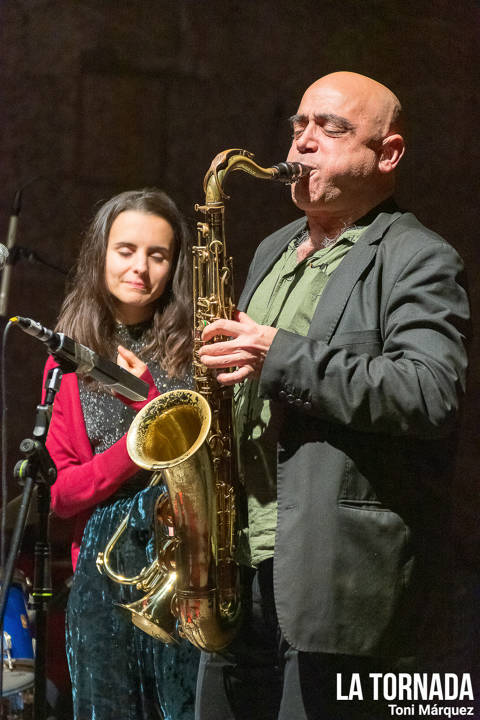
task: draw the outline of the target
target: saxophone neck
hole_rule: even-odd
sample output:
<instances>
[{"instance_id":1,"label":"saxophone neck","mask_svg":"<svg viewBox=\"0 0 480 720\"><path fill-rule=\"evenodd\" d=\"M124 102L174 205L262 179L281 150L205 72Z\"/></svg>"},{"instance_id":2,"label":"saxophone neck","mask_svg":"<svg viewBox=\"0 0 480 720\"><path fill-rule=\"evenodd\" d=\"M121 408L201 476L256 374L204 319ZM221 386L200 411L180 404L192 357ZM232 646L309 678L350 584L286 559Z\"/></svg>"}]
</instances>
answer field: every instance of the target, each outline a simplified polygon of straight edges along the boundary
<instances>
[{"instance_id":1,"label":"saxophone neck","mask_svg":"<svg viewBox=\"0 0 480 720\"><path fill-rule=\"evenodd\" d=\"M208 207L222 206L224 200L228 198L223 189L224 184L228 174L234 171L242 171L259 179L274 180L290 184L309 174L312 168L299 162L282 162L268 168L263 168L253 161L254 155L249 151L241 149L229 149L221 152L214 158L204 178L204 186L206 205Z\"/></svg>"}]
</instances>

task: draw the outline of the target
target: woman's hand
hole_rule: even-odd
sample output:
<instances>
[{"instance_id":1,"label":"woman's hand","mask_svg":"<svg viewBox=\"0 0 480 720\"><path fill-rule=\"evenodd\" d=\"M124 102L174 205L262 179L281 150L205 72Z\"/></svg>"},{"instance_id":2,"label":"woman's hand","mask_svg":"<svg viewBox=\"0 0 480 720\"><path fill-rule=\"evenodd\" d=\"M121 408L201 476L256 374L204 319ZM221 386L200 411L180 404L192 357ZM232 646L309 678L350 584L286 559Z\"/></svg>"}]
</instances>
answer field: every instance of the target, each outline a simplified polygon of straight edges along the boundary
<instances>
[{"instance_id":1,"label":"woman's hand","mask_svg":"<svg viewBox=\"0 0 480 720\"><path fill-rule=\"evenodd\" d=\"M132 352L124 347L120 345L118 347L117 364L121 367L127 370L137 377L141 377L147 368L146 364L141 360Z\"/></svg>"}]
</instances>

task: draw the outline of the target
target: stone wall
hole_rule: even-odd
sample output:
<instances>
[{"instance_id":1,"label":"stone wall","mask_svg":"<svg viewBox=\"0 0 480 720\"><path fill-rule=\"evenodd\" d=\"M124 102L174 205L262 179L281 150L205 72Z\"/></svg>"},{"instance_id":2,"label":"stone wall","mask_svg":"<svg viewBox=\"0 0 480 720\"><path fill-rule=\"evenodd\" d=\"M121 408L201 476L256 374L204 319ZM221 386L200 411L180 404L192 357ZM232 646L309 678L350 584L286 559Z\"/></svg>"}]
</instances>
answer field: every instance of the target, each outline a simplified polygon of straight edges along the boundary
<instances>
[{"instance_id":1,"label":"stone wall","mask_svg":"<svg viewBox=\"0 0 480 720\"><path fill-rule=\"evenodd\" d=\"M175 198L194 228L194 203L203 200L202 178L216 152L229 147L243 147L255 152L259 164L266 166L285 157L289 142L288 116L294 112L304 88L316 77L340 68L368 74L396 90L409 114L408 153L400 169L398 201L451 241L464 257L469 270L473 307L479 308L477 223L479 147L478 138L478 38L480 7L474 0L402 0L295 0L2 0L0 7L0 232L5 238L14 192L24 187L17 243L33 251L46 261L68 271L76 256L81 234L96 205L118 191L146 185L159 185ZM227 219L230 250L236 261L237 287L241 287L249 261L260 237L297 216L285 189L241 175L231 177ZM31 432L45 354L39 344L20 333L11 332L7 349L9 468L13 465L19 440ZM22 261L14 267L8 313L28 315L52 327L64 292L64 275L41 264ZM475 532L478 512L476 478L480 461L479 424L479 347L473 344L471 377L459 469L465 503L459 502L460 522Z\"/></svg>"}]
</instances>

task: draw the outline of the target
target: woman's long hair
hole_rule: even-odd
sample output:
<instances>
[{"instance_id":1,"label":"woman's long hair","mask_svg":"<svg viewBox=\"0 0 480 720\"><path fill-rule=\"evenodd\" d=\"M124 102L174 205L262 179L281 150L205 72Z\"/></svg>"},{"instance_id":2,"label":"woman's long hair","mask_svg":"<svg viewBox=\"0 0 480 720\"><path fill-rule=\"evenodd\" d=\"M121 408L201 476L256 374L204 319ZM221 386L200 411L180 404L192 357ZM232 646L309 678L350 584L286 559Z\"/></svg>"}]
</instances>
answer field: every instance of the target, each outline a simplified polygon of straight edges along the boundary
<instances>
[{"instance_id":1,"label":"woman's long hair","mask_svg":"<svg viewBox=\"0 0 480 720\"><path fill-rule=\"evenodd\" d=\"M61 308L56 329L72 337L101 355L116 359L115 320L115 302L106 285L105 276L106 254L110 229L117 216L124 211L133 210L161 217L170 223L174 232L174 255L171 274L164 292L157 300L151 328L148 332L146 345L141 355L158 362L170 376L182 377L188 369L192 359L192 336L193 332L191 278L191 255L189 234L184 220L173 201L163 192L153 187L132 191L127 191L113 197L100 208L86 232L67 295Z\"/></svg>"}]
</instances>

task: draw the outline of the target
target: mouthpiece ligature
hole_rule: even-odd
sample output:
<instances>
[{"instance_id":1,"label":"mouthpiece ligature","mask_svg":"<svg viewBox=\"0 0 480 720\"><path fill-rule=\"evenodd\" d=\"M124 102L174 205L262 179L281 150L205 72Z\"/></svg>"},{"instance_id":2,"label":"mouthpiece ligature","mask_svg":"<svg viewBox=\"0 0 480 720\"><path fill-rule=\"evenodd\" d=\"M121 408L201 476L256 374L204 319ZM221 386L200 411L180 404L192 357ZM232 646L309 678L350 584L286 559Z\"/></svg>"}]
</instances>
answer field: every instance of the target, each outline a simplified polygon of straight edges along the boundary
<instances>
[{"instance_id":1,"label":"mouthpiece ligature","mask_svg":"<svg viewBox=\"0 0 480 720\"><path fill-rule=\"evenodd\" d=\"M311 172L313 168L304 164L297 162L289 162L285 161L272 166L276 173L273 177L273 179L288 184L292 184L296 182L301 178L306 176Z\"/></svg>"}]
</instances>

